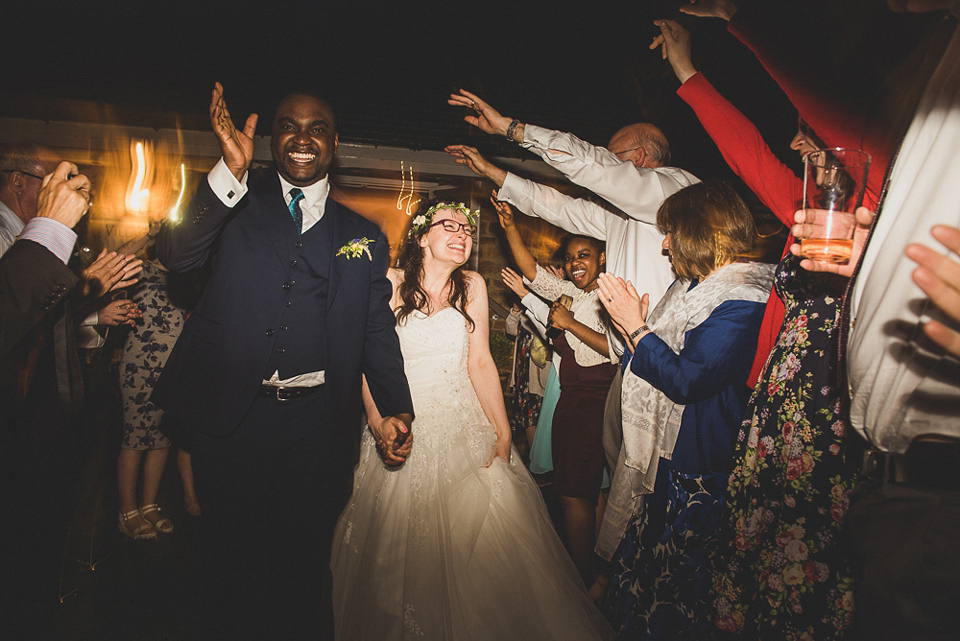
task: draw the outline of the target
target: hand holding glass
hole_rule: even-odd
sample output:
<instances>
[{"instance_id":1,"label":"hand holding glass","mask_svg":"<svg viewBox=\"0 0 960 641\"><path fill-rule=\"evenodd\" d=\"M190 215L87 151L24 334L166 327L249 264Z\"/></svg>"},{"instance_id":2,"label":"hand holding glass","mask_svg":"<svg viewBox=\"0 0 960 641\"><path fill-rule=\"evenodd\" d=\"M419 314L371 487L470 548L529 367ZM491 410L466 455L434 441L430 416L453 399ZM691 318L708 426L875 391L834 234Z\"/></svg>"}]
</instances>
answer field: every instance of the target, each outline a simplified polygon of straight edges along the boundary
<instances>
[{"instance_id":1,"label":"hand holding glass","mask_svg":"<svg viewBox=\"0 0 960 641\"><path fill-rule=\"evenodd\" d=\"M808 222L812 228L811 236L801 239L801 254L808 259L837 263L847 263L850 257L856 222L854 212L862 203L871 156L860 149L819 149L805 155L804 201Z\"/></svg>"}]
</instances>

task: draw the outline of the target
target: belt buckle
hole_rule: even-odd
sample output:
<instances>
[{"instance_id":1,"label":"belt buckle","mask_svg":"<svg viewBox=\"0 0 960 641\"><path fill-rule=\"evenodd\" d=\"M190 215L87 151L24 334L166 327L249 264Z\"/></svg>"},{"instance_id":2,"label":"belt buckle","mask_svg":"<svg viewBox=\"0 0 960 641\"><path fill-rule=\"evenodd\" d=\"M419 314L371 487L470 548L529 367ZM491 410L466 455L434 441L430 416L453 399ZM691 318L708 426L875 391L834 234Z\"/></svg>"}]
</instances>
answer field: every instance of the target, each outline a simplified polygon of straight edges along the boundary
<instances>
[{"instance_id":1,"label":"belt buckle","mask_svg":"<svg viewBox=\"0 0 960 641\"><path fill-rule=\"evenodd\" d=\"M866 449L863 455L863 464L861 468L861 473L864 479L879 481L883 483L887 482L889 478L889 469L890 457L889 453L874 449Z\"/></svg>"},{"instance_id":2,"label":"belt buckle","mask_svg":"<svg viewBox=\"0 0 960 641\"><path fill-rule=\"evenodd\" d=\"M276 395L277 402L287 402L291 398L282 396L282 393L286 388L282 386L277 386L275 391Z\"/></svg>"}]
</instances>

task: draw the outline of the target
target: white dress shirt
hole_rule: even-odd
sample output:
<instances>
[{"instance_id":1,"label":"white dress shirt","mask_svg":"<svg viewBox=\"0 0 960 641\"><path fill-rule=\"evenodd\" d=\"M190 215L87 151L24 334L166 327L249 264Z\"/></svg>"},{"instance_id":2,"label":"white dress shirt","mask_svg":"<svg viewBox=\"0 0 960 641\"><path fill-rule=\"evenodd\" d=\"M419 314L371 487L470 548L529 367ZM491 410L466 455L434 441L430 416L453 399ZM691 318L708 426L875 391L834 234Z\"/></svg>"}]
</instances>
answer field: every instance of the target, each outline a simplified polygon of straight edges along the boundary
<instances>
[{"instance_id":1,"label":"white dress shirt","mask_svg":"<svg viewBox=\"0 0 960 641\"><path fill-rule=\"evenodd\" d=\"M852 320L847 363L852 401L850 417L855 428L875 446L883 450L904 453L913 438L924 433L960 437L960 362L923 337L921 322L932 317L958 330L958 324L944 317L910 278L916 264L904 255L906 245L917 242L947 253L930 235L931 226L940 223L960 227L960 32L956 31L930 81L903 142L890 178L890 187L852 292L851 315Z\"/></svg>"},{"instance_id":2,"label":"white dress shirt","mask_svg":"<svg viewBox=\"0 0 960 641\"><path fill-rule=\"evenodd\" d=\"M677 168L638 168L631 163L622 161L607 149L591 145L570 134L525 124L524 146L540 156L545 162L564 174L573 182L589 189L616 207L617 212L585 199L574 199L546 186L509 174L499 192L499 198L512 204L525 213L539 217L569 232L593 237L606 242L606 267L609 272L632 282L640 294L649 293L651 310L675 278L668 259L660 248L664 237L656 228L656 213L664 199L683 188L699 181L695 176ZM608 341L618 355L623 351L621 339L614 330L609 330Z\"/></svg>"}]
</instances>

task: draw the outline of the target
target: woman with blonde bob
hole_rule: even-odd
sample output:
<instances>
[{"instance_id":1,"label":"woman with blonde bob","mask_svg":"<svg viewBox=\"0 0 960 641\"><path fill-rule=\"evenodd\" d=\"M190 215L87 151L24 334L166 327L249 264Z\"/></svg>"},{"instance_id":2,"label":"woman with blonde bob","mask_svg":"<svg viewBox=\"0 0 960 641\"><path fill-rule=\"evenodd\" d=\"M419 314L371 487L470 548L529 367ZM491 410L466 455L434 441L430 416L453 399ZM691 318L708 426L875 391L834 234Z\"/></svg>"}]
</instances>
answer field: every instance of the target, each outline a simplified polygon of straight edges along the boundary
<instances>
[{"instance_id":1,"label":"woman with blonde bob","mask_svg":"<svg viewBox=\"0 0 960 641\"><path fill-rule=\"evenodd\" d=\"M757 235L751 214L737 194L724 182L706 181L681 190L667 199L658 211L657 224L677 278L649 316L647 295L640 296L631 284L608 274L600 276L600 299L624 337L629 353L625 356L622 399L623 442L597 550L613 562L604 606L617 625L619 639L708 639L712 624L707 598L710 586L710 569L728 476L732 468L734 443L749 395L746 384L765 304L772 282L773 266L749 261Z\"/></svg>"}]
</instances>

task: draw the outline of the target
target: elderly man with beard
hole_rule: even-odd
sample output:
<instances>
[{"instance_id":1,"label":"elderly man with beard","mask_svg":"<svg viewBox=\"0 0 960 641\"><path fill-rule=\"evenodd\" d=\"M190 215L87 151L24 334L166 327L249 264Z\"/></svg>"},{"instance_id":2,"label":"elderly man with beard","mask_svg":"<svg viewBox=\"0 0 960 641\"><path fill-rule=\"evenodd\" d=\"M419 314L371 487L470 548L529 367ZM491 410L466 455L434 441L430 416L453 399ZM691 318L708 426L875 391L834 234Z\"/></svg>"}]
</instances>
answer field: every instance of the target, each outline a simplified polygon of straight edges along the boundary
<instances>
[{"instance_id":1,"label":"elderly man with beard","mask_svg":"<svg viewBox=\"0 0 960 641\"><path fill-rule=\"evenodd\" d=\"M395 436L408 434L413 412L389 300L392 288L386 277L389 246L380 228L330 198L328 172L338 145L333 109L320 97L299 91L284 98L276 109L271 146L276 168L250 171L257 115L251 115L241 131L234 127L217 83L209 112L224 156L197 191L180 225L166 227L158 237L158 257L167 268L182 271L211 262L211 278L169 359L152 399L183 427L192 454L197 491L204 498L203 550L212 582L206 589L216 627L210 634L231 638L333 638L329 559L332 530L350 492L361 432L361 380L365 381L386 419L378 434L386 464L401 464L410 450L412 438L400 445Z\"/></svg>"}]
</instances>

